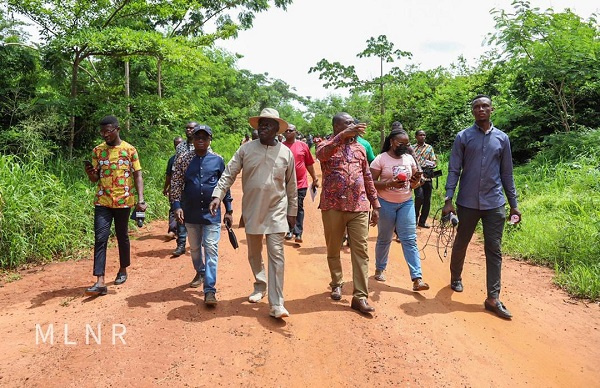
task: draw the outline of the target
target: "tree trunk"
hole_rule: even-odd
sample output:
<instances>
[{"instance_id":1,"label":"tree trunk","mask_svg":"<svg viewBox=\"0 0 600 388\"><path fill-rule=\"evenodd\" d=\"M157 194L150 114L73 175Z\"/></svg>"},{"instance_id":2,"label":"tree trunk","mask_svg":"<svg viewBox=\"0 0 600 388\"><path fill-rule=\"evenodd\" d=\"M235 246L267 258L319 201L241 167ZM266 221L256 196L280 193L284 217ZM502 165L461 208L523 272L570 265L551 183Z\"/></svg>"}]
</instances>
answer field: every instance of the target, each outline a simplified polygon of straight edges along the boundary
<instances>
[{"instance_id":1,"label":"tree trunk","mask_svg":"<svg viewBox=\"0 0 600 388\"><path fill-rule=\"evenodd\" d=\"M129 59L126 59L124 63L125 65L125 95L127 102L126 111L127 115L126 120L126 130L129 131L130 129L130 109L131 109L129 100L130 96L130 76Z\"/></svg>"},{"instance_id":2,"label":"tree trunk","mask_svg":"<svg viewBox=\"0 0 600 388\"><path fill-rule=\"evenodd\" d=\"M159 58L157 62L157 78L158 96L160 100L162 97L162 60Z\"/></svg>"},{"instance_id":3,"label":"tree trunk","mask_svg":"<svg viewBox=\"0 0 600 388\"><path fill-rule=\"evenodd\" d=\"M76 119L74 111L77 96L78 92L77 86L78 76L78 69L82 58L79 57L79 53L76 53L72 68L71 89L70 94L71 110L70 125L69 144L68 142L69 158L72 158L73 153L75 134L75 119Z\"/></svg>"},{"instance_id":4,"label":"tree trunk","mask_svg":"<svg viewBox=\"0 0 600 388\"><path fill-rule=\"evenodd\" d=\"M381 76L380 80L381 80L380 84L381 102L380 112L381 116L380 141L379 150L383 146L385 139L385 121L384 117L385 113L385 105L384 92L383 69L383 58L380 58L380 66Z\"/></svg>"}]
</instances>

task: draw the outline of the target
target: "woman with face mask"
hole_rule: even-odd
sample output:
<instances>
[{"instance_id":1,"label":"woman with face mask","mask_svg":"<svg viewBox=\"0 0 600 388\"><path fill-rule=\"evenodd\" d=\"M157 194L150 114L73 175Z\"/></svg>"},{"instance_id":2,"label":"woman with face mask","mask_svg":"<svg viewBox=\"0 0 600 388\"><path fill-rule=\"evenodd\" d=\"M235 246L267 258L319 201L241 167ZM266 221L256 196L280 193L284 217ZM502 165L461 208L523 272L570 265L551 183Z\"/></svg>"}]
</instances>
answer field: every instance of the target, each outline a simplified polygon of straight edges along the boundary
<instances>
[{"instance_id":1,"label":"woman with face mask","mask_svg":"<svg viewBox=\"0 0 600 388\"><path fill-rule=\"evenodd\" d=\"M429 289L429 285L422 280L421 265L420 257L416 239L416 222L412 194L412 190L420 184L421 173L410 151L408 132L395 127L385 139L381 152L370 165L371 170L381 205L377 241L375 250L376 260L375 280L386 281L385 272L387 265L389 252L394 230L398 233L413 284L413 291L420 291Z\"/></svg>"}]
</instances>

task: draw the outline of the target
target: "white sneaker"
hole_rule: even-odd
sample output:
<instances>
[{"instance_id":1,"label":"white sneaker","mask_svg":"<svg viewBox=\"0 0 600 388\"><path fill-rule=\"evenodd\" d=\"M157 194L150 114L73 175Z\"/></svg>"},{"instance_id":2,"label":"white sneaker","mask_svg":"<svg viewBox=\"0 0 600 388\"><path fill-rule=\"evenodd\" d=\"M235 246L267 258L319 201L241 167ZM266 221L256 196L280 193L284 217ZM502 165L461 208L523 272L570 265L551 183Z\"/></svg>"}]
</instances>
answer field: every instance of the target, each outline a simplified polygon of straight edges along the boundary
<instances>
[{"instance_id":1,"label":"white sneaker","mask_svg":"<svg viewBox=\"0 0 600 388\"><path fill-rule=\"evenodd\" d=\"M265 293L260 291L255 291L248 297L248 301L251 303L256 303L260 301L265 295Z\"/></svg>"},{"instance_id":2,"label":"white sneaker","mask_svg":"<svg viewBox=\"0 0 600 388\"><path fill-rule=\"evenodd\" d=\"M281 306L271 306L270 311L270 316L271 316L275 318L280 318L289 317L289 313L284 307L280 305Z\"/></svg>"}]
</instances>

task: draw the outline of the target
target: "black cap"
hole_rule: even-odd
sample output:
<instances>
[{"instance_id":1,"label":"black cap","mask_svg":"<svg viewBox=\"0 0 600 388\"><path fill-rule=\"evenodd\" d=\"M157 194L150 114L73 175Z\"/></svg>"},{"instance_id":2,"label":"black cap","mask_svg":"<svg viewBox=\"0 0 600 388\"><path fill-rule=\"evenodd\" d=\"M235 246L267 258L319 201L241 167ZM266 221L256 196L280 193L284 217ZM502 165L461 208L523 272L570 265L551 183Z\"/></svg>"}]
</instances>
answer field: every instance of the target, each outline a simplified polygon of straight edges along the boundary
<instances>
[{"instance_id":1,"label":"black cap","mask_svg":"<svg viewBox=\"0 0 600 388\"><path fill-rule=\"evenodd\" d=\"M207 125L201 124L199 124L195 126L193 131L192 134L196 134L197 132L202 131L206 132L208 135L212 137L212 129Z\"/></svg>"}]
</instances>

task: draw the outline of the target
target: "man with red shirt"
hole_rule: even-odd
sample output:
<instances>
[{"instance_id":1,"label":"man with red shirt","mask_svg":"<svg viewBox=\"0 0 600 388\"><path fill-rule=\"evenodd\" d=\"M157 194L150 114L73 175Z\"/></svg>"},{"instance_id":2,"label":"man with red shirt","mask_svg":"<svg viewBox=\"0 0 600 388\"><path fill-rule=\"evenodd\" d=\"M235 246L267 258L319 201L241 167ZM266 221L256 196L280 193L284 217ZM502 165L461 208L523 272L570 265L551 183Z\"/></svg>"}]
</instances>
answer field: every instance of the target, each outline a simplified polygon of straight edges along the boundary
<instances>
[{"instance_id":1,"label":"man with red shirt","mask_svg":"<svg viewBox=\"0 0 600 388\"><path fill-rule=\"evenodd\" d=\"M295 226L286 234L285 239L290 240L294 237L296 242L301 244L302 240L304 214L303 203L306 195L308 186L307 171L311 176L312 180L311 189L318 189L318 182L313 165L314 161L313 157L307 144L302 141L296 141L296 128L293 124L289 124L287 129L284 133L285 141L282 143L287 146L291 150L295 160L295 167L297 183L298 201L298 211Z\"/></svg>"},{"instance_id":2,"label":"man with red shirt","mask_svg":"<svg viewBox=\"0 0 600 388\"><path fill-rule=\"evenodd\" d=\"M350 239L350 245L354 288L351 308L364 313L371 313L375 309L368 304L368 254L367 245L369 218L369 211L372 205L372 209L370 224L374 226L378 222L380 205L367 159L365 148L356 141L357 137L364 134L366 123L355 124L353 119L348 113L337 113L332 120L333 136L317 145L316 158L321 162L323 181L323 189L321 194L319 207L322 211L322 217L327 248L327 258L332 280L330 284L332 289L331 296L332 300L340 300L342 296L343 275L340 257L340 246L346 228Z\"/></svg>"}]
</instances>

